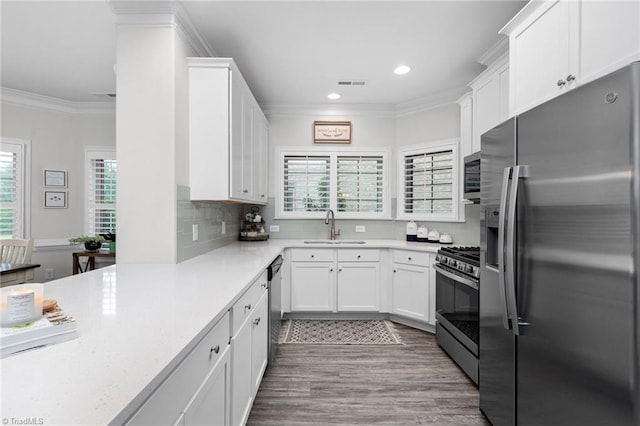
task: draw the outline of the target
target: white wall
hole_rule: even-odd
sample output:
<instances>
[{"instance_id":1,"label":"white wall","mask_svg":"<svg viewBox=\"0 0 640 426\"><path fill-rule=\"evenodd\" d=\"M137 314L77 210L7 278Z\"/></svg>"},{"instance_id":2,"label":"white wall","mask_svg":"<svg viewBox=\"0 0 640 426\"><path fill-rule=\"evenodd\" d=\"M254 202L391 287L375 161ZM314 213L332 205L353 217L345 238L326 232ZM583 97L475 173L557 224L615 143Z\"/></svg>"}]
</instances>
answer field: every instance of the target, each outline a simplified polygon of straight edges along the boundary
<instances>
[{"instance_id":1,"label":"white wall","mask_svg":"<svg viewBox=\"0 0 640 426\"><path fill-rule=\"evenodd\" d=\"M270 123L269 136L270 167L269 184L269 204L261 209L268 225L274 224L280 226L280 233L271 233L271 238L328 238L328 229L323 220L274 220L277 188L279 177L278 160L275 155L279 147L314 147L312 128L314 120L344 120L352 122L352 143L348 146L361 149L372 147L387 147L391 150L390 165L390 185L392 201L392 215L395 217L397 169L396 150L403 146L460 137L459 104L451 103L410 114L396 116L395 112L388 113L359 111L341 116L306 113L294 113L287 115L267 115ZM342 230L342 238L373 239L403 239L405 234L406 221L384 220L338 220L335 225ZM478 214L473 205L465 208L468 215L465 223L439 222L424 223L429 227L435 227L441 232L445 231L452 234L456 243L479 244L479 221L475 219ZM355 233L355 225L366 225L366 233ZM335 145L336 149L342 149L346 145Z\"/></svg>"},{"instance_id":2,"label":"white wall","mask_svg":"<svg viewBox=\"0 0 640 426\"><path fill-rule=\"evenodd\" d=\"M85 234L84 201L84 150L85 146L96 146L115 147L115 115L114 111L97 114L74 113L39 107L3 102L1 122L2 136L23 139L31 141L31 188L26 189L31 197L30 228L31 235L39 245L52 240L65 241L72 237ZM55 279L71 274L71 252L78 249L70 246L59 248L35 248L31 261L43 265L35 270L34 282L44 282L44 269L53 268ZM45 209L43 205L43 169L64 170L68 172L68 187L64 189L67 193L68 209Z\"/></svg>"}]
</instances>

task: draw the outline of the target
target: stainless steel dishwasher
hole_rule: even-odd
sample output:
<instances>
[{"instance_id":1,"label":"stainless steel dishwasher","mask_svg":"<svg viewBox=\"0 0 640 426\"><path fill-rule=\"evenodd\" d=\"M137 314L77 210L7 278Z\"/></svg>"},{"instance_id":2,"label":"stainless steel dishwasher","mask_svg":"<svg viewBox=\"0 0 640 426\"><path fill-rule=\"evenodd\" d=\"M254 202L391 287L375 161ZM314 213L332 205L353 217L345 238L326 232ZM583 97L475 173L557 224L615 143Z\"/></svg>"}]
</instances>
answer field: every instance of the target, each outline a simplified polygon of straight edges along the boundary
<instances>
[{"instance_id":1,"label":"stainless steel dishwasher","mask_svg":"<svg viewBox=\"0 0 640 426\"><path fill-rule=\"evenodd\" d=\"M268 346L269 358L269 365L275 360L277 351L282 317L282 302L281 268L283 264L283 258L280 254L268 267L268 286L269 290L268 294L269 306L269 342Z\"/></svg>"}]
</instances>

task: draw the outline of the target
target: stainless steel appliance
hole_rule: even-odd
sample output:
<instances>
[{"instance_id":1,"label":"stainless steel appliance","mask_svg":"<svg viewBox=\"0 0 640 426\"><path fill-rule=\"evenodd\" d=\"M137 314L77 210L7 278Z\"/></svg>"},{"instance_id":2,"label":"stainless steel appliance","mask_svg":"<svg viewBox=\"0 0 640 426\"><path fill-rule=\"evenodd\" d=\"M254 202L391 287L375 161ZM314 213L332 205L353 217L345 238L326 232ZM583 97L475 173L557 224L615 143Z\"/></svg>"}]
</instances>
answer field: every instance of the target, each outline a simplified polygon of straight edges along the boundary
<instances>
[{"instance_id":1,"label":"stainless steel appliance","mask_svg":"<svg viewBox=\"0 0 640 426\"><path fill-rule=\"evenodd\" d=\"M436 272L436 337L439 344L475 383L478 384L478 354L479 316L478 305L479 247L443 247L437 252L435 268Z\"/></svg>"},{"instance_id":2,"label":"stainless steel appliance","mask_svg":"<svg viewBox=\"0 0 640 426\"><path fill-rule=\"evenodd\" d=\"M591 83L577 88L504 123L482 135L481 184L480 393L480 408L494 425L638 425L638 400L638 270L640 263L640 62L629 66Z\"/></svg>"},{"instance_id":3,"label":"stainless steel appliance","mask_svg":"<svg viewBox=\"0 0 640 426\"><path fill-rule=\"evenodd\" d=\"M268 267L268 285L269 291L268 295L269 305L269 340L268 344L269 366L275 359L277 351L281 325L282 315L282 297L281 270L283 263L283 258L280 254Z\"/></svg>"},{"instance_id":4,"label":"stainless steel appliance","mask_svg":"<svg viewBox=\"0 0 640 426\"><path fill-rule=\"evenodd\" d=\"M463 186L464 198L477 204L480 202L481 188L481 179L480 170L481 152L479 151L468 156L464 157L464 179Z\"/></svg>"}]
</instances>

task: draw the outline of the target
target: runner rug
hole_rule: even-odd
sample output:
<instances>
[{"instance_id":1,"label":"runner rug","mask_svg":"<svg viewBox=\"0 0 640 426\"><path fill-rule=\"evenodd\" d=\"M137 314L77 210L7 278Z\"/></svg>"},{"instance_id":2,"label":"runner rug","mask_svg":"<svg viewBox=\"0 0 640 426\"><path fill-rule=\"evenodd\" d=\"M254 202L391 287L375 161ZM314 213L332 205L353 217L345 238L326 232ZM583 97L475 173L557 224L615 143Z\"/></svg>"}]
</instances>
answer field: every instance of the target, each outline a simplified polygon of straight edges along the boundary
<instances>
[{"instance_id":1,"label":"runner rug","mask_svg":"<svg viewBox=\"0 0 640 426\"><path fill-rule=\"evenodd\" d=\"M394 326L390 321L376 320L295 320L288 320L283 323L282 343L313 344L344 345L372 345L403 344Z\"/></svg>"}]
</instances>

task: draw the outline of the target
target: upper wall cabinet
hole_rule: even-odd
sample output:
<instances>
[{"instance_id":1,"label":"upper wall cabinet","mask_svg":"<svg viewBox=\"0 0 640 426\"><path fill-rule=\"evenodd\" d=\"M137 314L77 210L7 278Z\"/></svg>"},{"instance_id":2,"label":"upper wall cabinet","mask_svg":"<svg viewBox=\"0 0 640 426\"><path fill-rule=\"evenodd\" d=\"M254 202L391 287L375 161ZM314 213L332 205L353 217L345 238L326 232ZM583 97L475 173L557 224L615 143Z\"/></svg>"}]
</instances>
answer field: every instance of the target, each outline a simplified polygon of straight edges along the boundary
<instances>
[{"instance_id":1,"label":"upper wall cabinet","mask_svg":"<svg viewBox=\"0 0 640 426\"><path fill-rule=\"evenodd\" d=\"M508 54L504 53L488 65L487 69L469 84L473 91L473 122L472 153L480 150L480 145L481 135L508 118L509 82L509 71Z\"/></svg>"},{"instance_id":2,"label":"upper wall cabinet","mask_svg":"<svg viewBox=\"0 0 640 426\"><path fill-rule=\"evenodd\" d=\"M640 58L640 2L630 1L548 0L544 2L529 2L499 33L509 35L510 45L510 98L509 107L511 115L517 114L576 87L593 80Z\"/></svg>"},{"instance_id":3,"label":"upper wall cabinet","mask_svg":"<svg viewBox=\"0 0 640 426\"><path fill-rule=\"evenodd\" d=\"M268 123L265 117L233 60L228 58L188 58L189 78L190 176L191 200L232 201L260 204L267 204L267 189L268 170L267 163Z\"/></svg>"}]
</instances>

